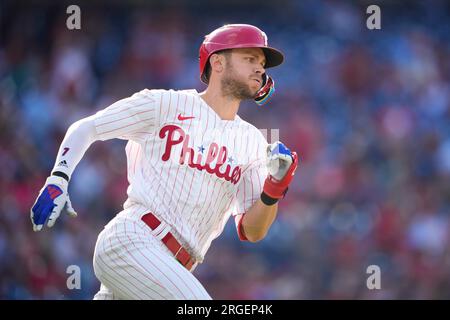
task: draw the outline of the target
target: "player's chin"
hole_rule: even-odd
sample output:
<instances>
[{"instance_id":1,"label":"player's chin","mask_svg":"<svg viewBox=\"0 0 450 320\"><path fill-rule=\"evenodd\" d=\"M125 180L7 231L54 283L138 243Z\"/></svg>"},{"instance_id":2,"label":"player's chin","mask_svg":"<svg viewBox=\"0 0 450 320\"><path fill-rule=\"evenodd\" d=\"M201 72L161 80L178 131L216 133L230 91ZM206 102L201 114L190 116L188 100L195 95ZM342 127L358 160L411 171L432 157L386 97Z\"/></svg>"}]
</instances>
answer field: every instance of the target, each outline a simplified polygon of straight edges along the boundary
<instances>
[{"instance_id":1,"label":"player's chin","mask_svg":"<svg viewBox=\"0 0 450 320\"><path fill-rule=\"evenodd\" d=\"M253 99L256 95L259 89L260 88L256 89L254 87L248 86L244 91L245 99Z\"/></svg>"}]
</instances>

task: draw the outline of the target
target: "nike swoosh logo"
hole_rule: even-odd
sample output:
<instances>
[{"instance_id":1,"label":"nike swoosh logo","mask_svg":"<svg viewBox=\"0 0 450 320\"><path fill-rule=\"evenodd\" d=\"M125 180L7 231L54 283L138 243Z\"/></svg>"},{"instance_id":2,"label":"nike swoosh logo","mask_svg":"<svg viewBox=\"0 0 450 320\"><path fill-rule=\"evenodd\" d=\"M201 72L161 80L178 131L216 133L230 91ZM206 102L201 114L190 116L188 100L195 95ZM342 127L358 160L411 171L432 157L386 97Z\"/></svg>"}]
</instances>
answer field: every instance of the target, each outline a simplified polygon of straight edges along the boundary
<instances>
[{"instance_id":1,"label":"nike swoosh logo","mask_svg":"<svg viewBox=\"0 0 450 320\"><path fill-rule=\"evenodd\" d=\"M181 121L182 121L195 118L194 116L183 116L180 114L179 113L177 119Z\"/></svg>"}]
</instances>

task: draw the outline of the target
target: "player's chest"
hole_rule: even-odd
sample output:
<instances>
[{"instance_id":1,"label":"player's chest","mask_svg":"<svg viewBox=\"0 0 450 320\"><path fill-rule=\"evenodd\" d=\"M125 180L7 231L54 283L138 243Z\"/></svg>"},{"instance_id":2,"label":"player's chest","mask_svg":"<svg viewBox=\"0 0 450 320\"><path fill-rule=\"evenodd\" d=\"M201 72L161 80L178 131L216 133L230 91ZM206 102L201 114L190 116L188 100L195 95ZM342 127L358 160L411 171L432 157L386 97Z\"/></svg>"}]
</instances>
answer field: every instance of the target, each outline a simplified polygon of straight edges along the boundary
<instances>
[{"instance_id":1,"label":"player's chest","mask_svg":"<svg viewBox=\"0 0 450 320\"><path fill-rule=\"evenodd\" d=\"M176 121L169 121L162 123L157 132L156 143L161 151L158 162L165 162L170 163L170 167L182 167L186 170L193 170L199 174L209 174L211 179L222 179L236 186L241 178L243 172L252 160L253 156L249 151L251 144L251 137L242 130L239 125L235 125L230 122L224 124L212 126L197 118L185 119L181 116L181 121L177 115Z\"/></svg>"}]
</instances>

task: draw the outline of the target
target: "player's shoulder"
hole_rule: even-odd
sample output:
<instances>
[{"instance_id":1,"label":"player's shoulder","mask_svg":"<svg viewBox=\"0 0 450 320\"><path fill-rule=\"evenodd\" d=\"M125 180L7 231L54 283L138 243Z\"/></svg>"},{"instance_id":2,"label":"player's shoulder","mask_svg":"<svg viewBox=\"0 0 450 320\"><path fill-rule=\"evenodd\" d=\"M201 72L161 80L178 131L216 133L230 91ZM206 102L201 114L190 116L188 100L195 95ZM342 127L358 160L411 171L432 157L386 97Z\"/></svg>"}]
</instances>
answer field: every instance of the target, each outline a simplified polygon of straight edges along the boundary
<instances>
[{"instance_id":1,"label":"player's shoulder","mask_svg":"<svg viewBox=\"0 0 450 320\"><path fill-rule=\"evenodd\" d=\"M146 88L144 89L134 93L132 96L146 99L159 100L165 90L159 89L150 89Z\"/></svg>"},{"instance_id":2,"label":"player's shoulder","mask_svg":"<svg viewBox=\"0 0 450 320\"><path fill-rule=\"evenodd\" d=\"M135 95L139 95L156 99L173 98L178 96L179 97L187 96L192 97L198 97L198 92L194 89L179 90L171 89L149 89L147 88L135 93Z\"/></svg>"}]
</instances>

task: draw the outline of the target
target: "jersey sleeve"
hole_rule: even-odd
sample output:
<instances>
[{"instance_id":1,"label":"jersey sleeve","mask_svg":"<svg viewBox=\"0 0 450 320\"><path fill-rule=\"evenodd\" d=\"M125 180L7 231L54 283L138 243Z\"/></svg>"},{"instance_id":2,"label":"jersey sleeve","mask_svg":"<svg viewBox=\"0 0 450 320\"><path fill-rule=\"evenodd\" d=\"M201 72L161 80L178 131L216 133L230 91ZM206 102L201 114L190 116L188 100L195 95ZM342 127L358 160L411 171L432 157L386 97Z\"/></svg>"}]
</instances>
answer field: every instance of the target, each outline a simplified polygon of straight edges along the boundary
<instances>
[{"instance_id":1,"label":"jersey sleeve","mask_svg":"<svg viewBox=\"0 0 450 320\"><path fill-rule=\"evenodd\" d=\"M264 161L259 161L259 163L254 167L246 172L245 173L239 186L237 193L235 211L234 215L238 215L244 213L259 199L263 189L264 182L267 176L268 172Z\"/></svg>"},{"instance_id":2,"label":"jersey sleeve","mask_svg":"<svg viewBox=\"0 0 450 320\"><path fill-rule=\"evenodd\" d=\"M94 116L94 124L99 140L106 140L116 138L128 140L139 140L139 137L150 132L154 131L157 125L159 117L158 113L159 109L159 94L147 89L136 93L129 97L118 101L98 112Z\"/></svg>"},{"instance_id":3,"label":"jersey sleeve","mask_svg":"<svg viewBox=\"0 0 450 320\"><path fill-rule=\"evenodd\" d=\"M266 164L266 154L267 142L265 138L261 138L256 152L257 156L247 170L243 174L242 179L237 190L237 191L233 215L234 217L237 230L240 240L247 240L241 231L241 225L243 216L258 199L259 199L262 192L265 180L268 174L268 170Z\"/></svg>"}]
</instances>

